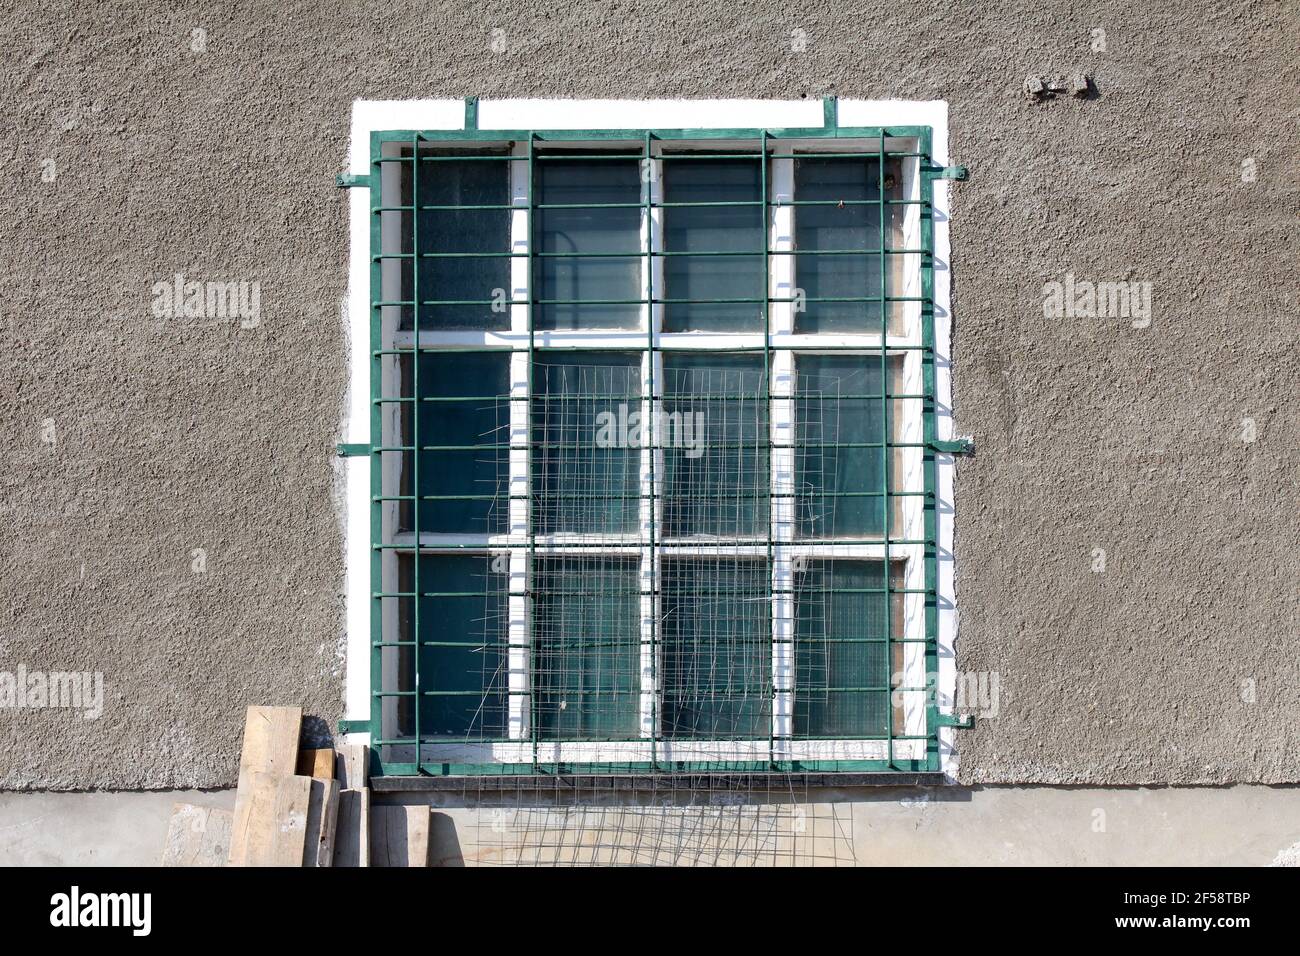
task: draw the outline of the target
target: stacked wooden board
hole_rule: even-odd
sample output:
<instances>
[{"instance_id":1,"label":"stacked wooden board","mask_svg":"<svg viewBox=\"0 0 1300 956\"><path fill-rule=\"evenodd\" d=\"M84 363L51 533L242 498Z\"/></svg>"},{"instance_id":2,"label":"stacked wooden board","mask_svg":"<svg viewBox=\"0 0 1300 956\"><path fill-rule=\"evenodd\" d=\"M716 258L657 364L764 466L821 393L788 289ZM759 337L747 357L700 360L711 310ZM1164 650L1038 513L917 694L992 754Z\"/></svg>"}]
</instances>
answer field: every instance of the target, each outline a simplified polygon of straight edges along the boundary
<instances>
[{"instance_id":1,"label":"stacked wooden board","mask_svg":"<svg viewBox=\"0 0 1300 956\"><path fill-rule=\"evenodd\" d=\"M341 744L335 748L303 749L299 746L303 714L300 707L250 706L247 711L234 811L182 804L175 805L162 860L163 866L269 866L273 867L428 866L431 815L427 806L371 806L368 778L368 747L363 744Z\"/></svg>"}]
</instances>

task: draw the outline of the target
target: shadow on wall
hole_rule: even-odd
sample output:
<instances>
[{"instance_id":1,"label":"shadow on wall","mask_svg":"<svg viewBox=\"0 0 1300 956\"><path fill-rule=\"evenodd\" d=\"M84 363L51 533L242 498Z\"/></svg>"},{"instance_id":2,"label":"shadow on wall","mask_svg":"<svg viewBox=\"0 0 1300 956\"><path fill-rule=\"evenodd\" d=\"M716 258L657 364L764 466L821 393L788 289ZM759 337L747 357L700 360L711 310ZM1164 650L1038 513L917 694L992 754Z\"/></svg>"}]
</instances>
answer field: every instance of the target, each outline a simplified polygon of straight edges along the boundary
<instances>
[{"instance_id":1,"label":"shadow on wall","mask_svg":"<svg viewBox=\"0 0 1300 956\"><path fill-rule=\"evenodd\" d=\"M970 802L971 790L955 787L745 788L714 778L686 780L610 780L604 788L577 789L531 780L511 786L500 780L456 790L393 794L394 802L409 806L431 805L430 866L611 865L815 865L852 865L858 861L857 844L861 804L910 807L930 804Z\"/></svg>"},{"instance_id":2,"label":"shadow on wall","mask_svg":"<svg viewBox=\"0 0 1300 956\"><path fill-rule=\"evenodd\" d=\"M433 812L431 816L430 849L430 866L439 867L462 867L466 865L459 837L454 821L447 813Z\"/></svg>"}]
</instances>

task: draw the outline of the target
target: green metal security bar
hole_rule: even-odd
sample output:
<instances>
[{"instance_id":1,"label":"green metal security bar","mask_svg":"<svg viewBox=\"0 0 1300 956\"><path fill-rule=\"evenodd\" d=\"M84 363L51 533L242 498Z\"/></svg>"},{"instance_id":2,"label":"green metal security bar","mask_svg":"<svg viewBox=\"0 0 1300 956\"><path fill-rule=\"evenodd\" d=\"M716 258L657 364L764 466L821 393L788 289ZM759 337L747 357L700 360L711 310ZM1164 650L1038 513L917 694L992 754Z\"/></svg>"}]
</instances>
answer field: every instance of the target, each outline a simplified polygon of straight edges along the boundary
<instances>
[{"instance_id":1,"label":"green metal security bar","mask_svg":"<svg viewBox=\"0 0 1300 956\"><path fill-rule=\"evenodd\" d=\"M595 602L608 587L587 591L544 577L547 564L563 567L563 542L539 546L537 500L583 499L584 493L540 490L533 462L529 466L529 489L507 493L427 494L429 454L507 456L521 447L515 440L453 442L421 432L440 427L436 418L423 421L425 407L453 417L466 406L514 409L514 402L526 402L530 447L538 440L539 418L568 402L608 402L621 399L649 406L652 419L672 398L669 381L656 379L655 370L674 349L658 340L654 312L675 307L756 305L761 312L762 345L719 345L717 352L761 358L761 384L730 394L730 387L704 397L716 409L749 411L757 395L768 469L776 447L771 432L773 402L784 401L801 408L799 394L773 395L773 304L833 303L879 309L879 355L863 355L862 345L782 345L798 353L861 355L863 368L875 362L879 388L836 393L835 402L879 402L882 441L804 442L799 452L824 446L837 455L848 449L880 450L880 487L867 491L820 490L819 499L881 501L882 536L833 537L832 545L883 545L882 579L820 590L858 595L882 595L884 622L881 636L824 639L826 644L884 643L888 674L896 672L896 650L907 644L922 644L927 682L937 674L938 605L936 455L962 450L954 443L939 441L935 426L934 229L931 200L935 178L962 178L964 172L936 166L931 160L930 127L850 128L836 125L833 102L827 105L827 127L791 129L548 130L481 131L472 128L475 112L467 108L467 130L387 131L372 134L370 175L341 178L340 185L370 187L371 379L371 445L340 448L344 454L368 453L371 458L371 715L368 722L345 723L344 730L367 731L382 775L426 775L691 773L932 772L940 770L938 729L955 721L939 712L932 688L902 685L891 676L883 684L819 688L825 693L885 695L883 734L799 735L798 740L884 740L886 754L880 759L786 759L772 719L778 695L793 693L793 686L777 687L770 672L757 689L768 698L764 752L736 759L670 759L665 756L664 693L658 671L670 629L681 626L656 612L650 620L650 733L584 728L576 739L589 744L637 743L649 746L649 760L559 761L546 756L564 736L541 738L547 720L562 727L582 725L583 715L545 711L539 704L542 683L556 675L542 672L535 640L510 637L498 651L503 662L515 651L527 651L531 670L523 688L500 691L502 712L526 714L526 739L481 728L460 742L477 745L526 743L526 757L508 762L435 757L434 746L455 743L423 725L426 701L478 697L481 711L487 696L480 688L436 688L436 675L420 673L425 648L482 653L484 642L437 631L443 619L430 621L426 601L457 602L484 598L483 589L452 586L430 577L423 555L501 555L523 550L529 623L551 613L561 631L571 625L562 598L587 595ZM538 248L537 216L549 210L612 210L626 208L649 219L653 210L752 209L760 226L762 249L697 251L644 248L633 255L626 251L549 251ZM877 195L869 199L787 199L779 204L794 209L875 207L879 230L875 248L771 249L771 163L782 146L795 146L792 158L875 161ZM679 159L697 162L756 160L761 178L758 200L656 201L649 186L638 202L539 203L535 190L543 166L576 158L585 163L662 164L666 171ZM602 392L552 393L549 378L564 379L565 368L540 364L567 350L564 345L539 346L538 315L544 311L593 307L645 310L644 341L619 345L617 351L645 355L645 375L639 382L631 370ZM525 251L424 250L420 241L421 212L496 212L506 215L526 211L528 235ZM770 267L774 256L875 258L880 284L854 295L772 296ZM709 297L656 293L655 260L665 263L674 257L742 262L757 255L762 261L763 295ZM423 317L432 309L492 306L527 309L527 341L510 345L422 345ZM644 257L644 285L639 295L598 297L539 295L537 272L541 260L619 260ZM444 262L524 259L528 297L499 301L470 298L422 295L421 270L440 269ZM516 501L528 509L526 541L501 541L491 544L423 543L427 507L483 508L490 523L494 506ZM526 200L421 203L422 187L438 176L439 163L525 165ZM524 354L527 372L526 395L518 396L509 386L466 390L473 394L440 394L429 356L457 356L468 365L476 355L503 355ZM649 583L638 582L636 597L669 602L679 583L660 567L676 561L667 533L657 540L668 493L659 490L654 467L662 448L652 424L649 488L622 495L623 500L649 501L648 542L618 553L623 558L647 550L650 555ZM778 594L797 599L798 586L779 592L772 576L778 544L773 537L774 514L767 514L762 535L739 535L763 558L767 587L757 594L770 607ZM885 212L892 206L918 206L920 243L916 248L888 248ZM924 592L924 637L895 635L894 596ZM893 573L890 549L914 545L923 547L924 589L905 588ZM893 502L908 496L922 499L924 538L892 538ZM891 303L914 303L919 310L920 345L889 344ZM925 692L924 733L906 735L895 726L895 693ZM920 449L924 490L907 492L891 485L896 449ZM921 401L922 439L918 443L895 440L892 415L896 400ZM919 296L890 294L890 256L919 256ZM886 165L898 161L916 162L919 198L889 198ZM920 352L921 392L896 391L892 360L909 349ZM410 217L409 240L398 252L385 247L382 223L386 212ZM391 552L409 557L409 573L394 590L385 586L384 560ZM384 316L409 316L409 344L385 343ZM410 731L385 737L385 706L406 706ZM800 497L798 489L782 494L770 488L748 495L738 489L735 500L755 499L754 508L774 506L777 499ZM385 489L384 455L402 455L404 486ZM388 193L384 172L389 164L402 164L410 195ZM385 268L397 268L411 297L384 298ZM748 741L752 735L737 730L749 716L742 710L727 730L710 736ZM385 507L408 515L410 530L397 542L392 518L385 519ZM845 149L799 153L797 146L832 139L846 140ZM384 444L385 416L397 407L399 442ZM540 452L562 463L571 442L547 442ZM895 752L902 741L922 741L924 756L903 758ZM637 696L641 691L600 685L589 695ZM407 640L392 620L402 614L390 604L386 622L385 600L405 607ZM385 671L400 671L405 661L410 681L386 686ZM403 363L400 387L391 391L393 362ZM589 540L567 545L575 556L594 547ZM681 503L712 496L674 494L679 508L695 507ZM511 586L498 595L504 601L521 595ZM723 447L753 448L753 443L738 440ZM792 623L788 643L798 643L797 623ZM889 142L910 144L906 150L887 149ZM535 380L539 368L545 372L547 384ZM566 661L569 671L587 665ZM813 408L821 399L801 399ZM727 635L737 648L745 641Z\"/></svg>"}]
</instances>

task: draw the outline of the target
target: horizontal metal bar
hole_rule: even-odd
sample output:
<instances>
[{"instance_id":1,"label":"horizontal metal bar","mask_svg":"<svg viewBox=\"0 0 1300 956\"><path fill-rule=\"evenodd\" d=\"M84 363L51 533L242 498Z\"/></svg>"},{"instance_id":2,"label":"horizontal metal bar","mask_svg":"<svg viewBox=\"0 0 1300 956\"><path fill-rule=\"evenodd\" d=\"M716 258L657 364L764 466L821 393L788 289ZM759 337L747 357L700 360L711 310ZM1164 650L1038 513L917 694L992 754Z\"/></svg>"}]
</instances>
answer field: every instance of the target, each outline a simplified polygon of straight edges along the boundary
<instances>
[{"instance_id":1,"label":"horizontal metal bar","mask_svg":"<svg viewBox=\"0 0 1300 956\"><path fill-rule=\"evenodd\" d=\"M605 540L586 540L588 541L539 543L535 546L540 552L557 551L578 548L610 553L633 554L648 547L645 542L612 542ZM723 544L715 540L690 539L656 541L666 548L712 548L720 553L697 555L702 559L731 557L720 549L731 547L761 548L766 539L741 540L729 539ZM422 552L461 551L485 553L534 547L527 542L461 543L437 543L421 542L417 549ZM802 549L844 546L868 546L883 547L884 541L880 538L809 538L796 538L789 546ZM417 545L413 543L372 544L372 549L416 552ZM932 544L924 539L906 539L890 537L890 546L919 546ZM878 558L866 557L861 560L879 560ZM818 560L814 554L809 560ZM763 556L755 554L755 560Z\"/></svg>"},{"instance_id":2,"label":"horizontal metal bar","mask_svg":"<svg viewBox=\"0 0 1300 956\"><path fill-rule=\"evenodd\" d=\"M533 159L577 161L593 158L625 159L720 160L748 159L837 158L876 160L882 155L886 158L930 158L930 153L906 149L880 149L879 145L845 146L838 152L821 148L793 146L789 154L772 149L751 151L749 146L719 147L713 152L704 152L702 147L686 145L679 141L695 139L703 141L760 139L765 133L769 144L790 140L825 140L828 132L820 127L796 130L766 130L752 129L729 131L697 130L562 130L542 131L502 130L469 131L472 135L458 135L461 131L437 130L406 134L406 140L417 134L422 141L421 161L496 160L527 162L530 156L488 151L503 150L518 140L532 137L540 142L572 145L589 141L597 145L579 147L577 152L562 152L559 146L544 147L534 152ZM885 139L914 139L920 130L915 127L884 129ZM838 139L880 140L882 130L862 128L851 135L835 135ZM643 139L648 131L660 147L647 153ZM470 154L442 153L438 149L480 149L479 153ZM384 157L379 161L411 161L412 155ZM461 146L456 139L463 140L470 145Z\"/></svg>"},{"instance_id":3,"label":"horizontal metal bar","mask_svg":"<svg viewBox=\"0 0 1300 956\"><path fill-rule=\"evenodd\" d=\"M875 588L837 587L810 586L799 588L763 588L762 593L766 595L799 595L841 593L862 594L929 594L926 588L905 588L897 587ZM506 587L465 591L383 592L372 593L373 598L480 598L507 594ZM606 589L577 591L567 589L538 591L531 588L521 591L508 591L514 595L554 594L596 596L609 593ZM802 558L809 562L858 561L872 561L868 558L848 558L840 556ZM662 593L659 589L642 589L628 589L619 593L646 596ZM493 572L496 576L506 577L508 572ZM468 642L472 644L480 644L483 642ZM810 638L815 641L822 639Z\"/></svg>"},{"instance_id":4,"label":"horizontal metal bar","mask_svg":"<svg viewBox=\"0 0 1300 956\"><path fill-rule=\"evenodd\" d=\"M923 442L813 442L797 444L778 444L765 441L745 442L716 442L702 439L704 448L708 450L761 449L773 449L777 450L823 448L926 448L930 446ZM476 445L446 445L422 446L419 450L423 452L467 451L499 451L528 449L533 445L526 443L497 443ZM595 447L593 442L546 442L546 450L581 450ZM680 445L652 443L640 443L630 447L626 450L683 451ZM411 447L378 448L376 451L414 451Z\"/></svg>"},{"instance_id":5,"label":"horizontal metal bar","mask_svg":"<svg viewBox=\"0 0 1300 956\"><path fill-rule=\"evenodd\" d=\"M569 795L585 792L594 794L617 793L662 796L667 792L689 787L689 793L708 793L712 789L721 789L759 803L777 793L797 793L805 788L918 787L939 789L953 784L943 772L899 772L882 768L875 772L847 771L792 772L787 770L755 770L743 772L727 769L724 762L715 781L711 785L705 771L627 772L612 766L607 773L544 772L530 773L480 773L472 775L431 775L427 771L433 764L424 764L420 769L426 772L370 777L370 786L375 792L386 793L433 791L472 793L484 795L526 793L540 795L546 792Z\"/></svg>"},{"instance_id":6,"label":"horizontal metal bar","mask_svg":"<svg viewBox=\"0 0 1300 956\"><path fill-rule=\"evenodd\" d=\"M539 491L528 494L484 495L420 495L417 500L428 501L479 501L514 500L532 501L557 499L564 500L633 501L656 499L717 501L718 494L688 495L684 494L660 493L597 494L593 493L556 493ZM748 493L728 492L727 499L760 500L769 498L790 499L852 498L873 497L929 497L933 493L924 491L871 491L867 492L830 492ZM408 496L372 496L371 500L375 502L389 500L410 500Z\"/></svg>"},{"instance_id":7,"label":"horizontal metal bar","mask_svg":"<svg viewBox=\"0 0 1300 956\"><path fill-rule=\"evenodd\" d=\"M764 346L728 345L706 350L692 350L675 343L654 345L652 349L630 341L623 344L594 346L575 343L561 344L551 343L532 350L537 353L620 352L637 353L647 351L691 354L764 352ZM450 354L458 353L476 354L485 353L530 352L527 346L510 344L475 346L425 344L414 348L379 351L373 354L412 354L416 352ZM791 351L798 355L840 352L852 352L878 355L880 348L878 341L870 344L851 344L839 345L772 342L769 348ZM932 352L932 347L924 344L908 344L889 342L884 349L890 354L908 351ZM460 400L456 397L425 396L420 401ZM416 401L413 397L379 399L375 402ZM607 330L597 330L595 334L617 334ZM558 396L552 395L550 400L557 400ZM617 330L618 335L628 330ZM927 395L914 397L933 398ZM777 400L783 396L772 396Z\"/></svg>"},{"instance_id":8,"label":"horizontal metal bar","mask_svg":"<svg viewBox=\"0 0 1300 956\"><path fill-rule=\"evenodd\" d=\"M876 198L862 199L801 200L797 199L690 201L665 201L650 203L633 202L585 203L534 203L531 207L525 203L441 204L404 204L372 207L371 213L425 211L434 212L499 211L620 209L724 208L732 207L767 208L771 209L830 206L838 208L889 205L907 206L912 205L929 206L932 201L925 199L909 199Z\"/></svg>"},{"instance_id":9,"label":"horizontal metal bar","mask_svg":"<svg viewBox=\"0 0 1300 956\"><path fill-rule=\"evenodd\" d=\"M658 733L653 736L602 736L593 734L577 736L538 736L538 742L546 745L567 744L632 744L669 743L687 744L705 740L723 743L743 743L767 739L770 734L716 734L705 731L688 732L684 729L676 733ZM803 742L833 741L847 743L862 743L881 742L891 739L895 741L926 740L927 736L916 734L898 734L863 733L850 735L827 735L775 734L773 739L796 743ZM528 739L489 734L470 737L421 734L420 746L517 745L530 743ZM415 747L415 737L395 737L373 740L371 745ZM617 764L626 762L606 757L602 762ZM640 691L627 691L626 696L639 696ZM724 699L754 699L747 695L742 697ZM721 763L730 762L720 758L712 758ZM680 699L691 701L689 696Z\"/></svg>"},{"instance_id":10,"label":"horizontal metal bar","mask_svg":"<svg viewBox=\"0 0 1300 956\"><path fill-rule=\"evenodd\" d=\"M479 697L492 696L513 697L641 697L641 687L634 689L565 687L562 692L557 689L544 689L540 691L508 691L504 688L489 693L476 688L471 691L420 691L420 697ZM716 693L716 688L708 688L714 695L711 700L748 700L773 693L796 693L798 689L791 687L756 687L728 693ZM915 693L926 691L925 687L816 687L809 693ZM564 650L588 650L602 646L635 646L641 643L641 638L617 644L579 646L547 644L547 649ZM661 692L667 702L698 699L689 693L676 693ZM376 696L395 696L398 691L378 692ZM537 671L537 676L545 676L547 671ZM762 646L771 646L771 641L763 641ZM759 646L756 640L753 646Z\"/></svg>"},{"instance_id":11,"label":"horizontal metal bar","mask_svg":"<svg viewBox=\"0 0 1300 956\"><path fill-rule=\"evenodd\" d=\"M470 299L440 300L419 300L418 304L422 306L465 305L603 305L688 304L735 304L792 303L796 302L819 303L925 302L930 301L927 297L915 296L805 296L793 297L661 298L591 299L546 299L538 298L518 300ZM612 331L637 331L634 329L611 330Z\"/></svg>"},{"instance_id":12,"label":"horizontal metal bar","mask_svg":"<svg viewBox=\"0 0 1300 956\"><path fill-rule=\"evenodd\" d=\"M816 647L824 645L857 644L867 645L876 644L909 644L932 645L937 639L929 638L881 637L877 638L819 638L779 639L755 642L755 646L766 647L773 644ZM371 643L371 648L396 647L455 647L505 651L512 649L526 649L532 647L531 643L490 642L478 641L375 641ZM647 644L638 634L623 642L606 646L626 647L631 643ZM775 616L771 619L778 622L798 620L793 616ZM536 599L536 592L526 592L522 596L529 599ZM641 591L640 596L657 596L662 593ZM480 599L486 595L477 595ZM628 597L634 596L629 592Z\"/></svg>"},{"instance_id":13,"label":"horizontal metal bar","mask_svg":"<svg viewBox=\"0 0 1300 956\"><path fill-rule=\"evenodd\" d=\"M770 142L785 139L832 140L837 139L919 139L931 132L931 126L903 125L856 127L841 126L712 128L654 128L512 129L384 130L371 135L378 143L391 142L407 145L414 141L432 144L445 144L463 141L479 146L484 143L526 141L567 143L590 141L628 141L631 148L643 149L646 138L665 141L690 140L706 141L760 139L764 137ZM539 151L535 154L538 159L547 154ZM878 155L878 149L872 149L871 155ZM527 156L511 157L525 161Z\"/></svg>"},{"instance_id":14,"label":"horizontal metal bar","mask_svg":"<svg viewBox=\"0 0 1300 956\"><path fill-rule=\"evenodd\" d=\"M585 259L706 258L729 257L758 257L766 255L825 256L929 255L925 249L888 249L872 248L865 249L803 250L722 250L635 252L610 251L594 252L509 252L500 251L480 252L421 252L418 257L428 259L482 259L515 258L578 260ZM383 253L371 257L373 261L414 259L415 253ZM704 301L726 301L709 299Z\"/></svg>"},{"instance_id":15,"label":"horizontal metal bar","mask_svg":"<svg viewBox=\"0 0 1300 956\"><path fill-rule=\"evenodd\" d=\"M409 211L415 209L422 211L470 211L509 210L516 211L566 209L610 209L617 208L642 209L648 204L637 202L588 203L535 203L530 206L526 202L452 205L442 204L405 205L389 207L374 207L376 212L396 210ZM733 200L729 201L662 202L649 204L649 208L704 208L734 206L764 206L763 200Z\"/></svg>"},{"instance_id":16,"label":"horizontal metal bar","mask_svg":"<svg viewBox=\"0 0 1300 956\"><path fill-rule=\"evenodd\" d=\"M666 405L684 405L699 402L765 402L769 400L810 402L815 401L841 401L874 399L919 400L932 397L924 393L892 393L849 393L838 395L799 393L788 395L768 395L764 393L743 393L693 396L685 395L661 395L647 396L641 393L617 393L589 396L560 393L541 393L533 395L423 396L420 401L436 403L482 402L536 402L546 404L571 401L602 402L621 401L625 402L644 401L662 402ZM414 446L381 446L375 450L413 450ZM529 351L528 349L484 348L485 352ZM378 351L374 354L412 354L415 350ZM808 350L792 349L797 353L808 351L819 351L824 347L818 346ZM426 352L444 351L437 347L419 349ZM643 347L617 350L615 351L644 351ZM670 345L655 351L675 351ZM734 350L725 348L715 351L725 353ZM890 346L887 351L893 351L896 347ZM543 353L549 349L536 349Z\"/></svg>"}]
</instances>

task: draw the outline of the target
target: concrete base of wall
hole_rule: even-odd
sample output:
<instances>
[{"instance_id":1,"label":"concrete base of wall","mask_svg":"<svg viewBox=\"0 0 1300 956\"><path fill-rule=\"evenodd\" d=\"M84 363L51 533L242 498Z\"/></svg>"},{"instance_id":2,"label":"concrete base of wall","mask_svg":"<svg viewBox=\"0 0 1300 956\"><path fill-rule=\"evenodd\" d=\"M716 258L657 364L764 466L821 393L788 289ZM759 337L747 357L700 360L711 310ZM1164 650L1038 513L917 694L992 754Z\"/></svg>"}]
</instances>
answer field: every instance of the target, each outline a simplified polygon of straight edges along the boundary
<instances>
[{"instance_id":1,"label":"concrete base of wall","mask_svg":"<svg viewBox=\"0 0 1300 956\"><path fill-rule=\"evenodd\" d=\"M1300 865L1300 788L1240 786L1224 788L1105 789L1079 788L961 788L861 791L818 791L795 801L754 805L732 800L689 806L666 802L649 805L622 800L526 802L464 794L376 796L382 802L427 803L434 809L433 863L452 866L503 863L676 863L922 865ZM157 865L174 802L233 807L234 791L74 792L0 793L0 865Z\"/></svg>"}]
</instances>

